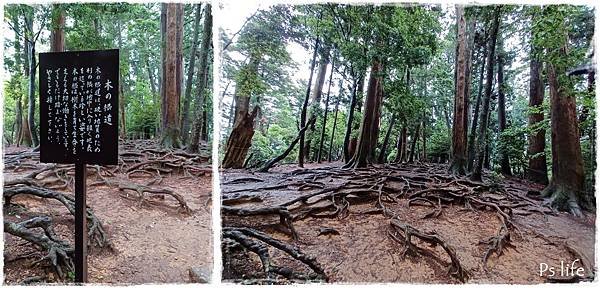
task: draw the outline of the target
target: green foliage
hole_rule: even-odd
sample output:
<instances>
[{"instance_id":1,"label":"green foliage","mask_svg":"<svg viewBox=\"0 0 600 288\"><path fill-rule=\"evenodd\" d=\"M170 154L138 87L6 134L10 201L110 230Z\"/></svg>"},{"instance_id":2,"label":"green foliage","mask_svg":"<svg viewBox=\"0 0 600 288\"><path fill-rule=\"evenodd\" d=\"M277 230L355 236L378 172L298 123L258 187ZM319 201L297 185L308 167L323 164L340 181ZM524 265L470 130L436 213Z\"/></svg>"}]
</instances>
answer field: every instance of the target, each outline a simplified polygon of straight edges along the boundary
<instances>
[{"instance_id":1,"label":"green foliage","mask_svg":"<svg viewBox=\"0 0 600 288\"><path fill-rule=\"evenodd\" d=\"M449 155L451 142L450 136L448 133L447 127L445 125L442 121L436 121L433 126L431 130L431 134L427 143L427 150L430 155Z\"/></svg>"},{"instance_id":2,"label":"green foliage","mask_svg":"<svg viewBox=\"0 0 600 288\"><path fill-rule=\"evenodd\" d=\"M336 60L335 83L339 80L349 87L339 94L340 100L337 131L333 141L334 154L339 155L343 139L353 83L364 77L366 87L374 59L384 66L379 75L383 81L383 103L380 113L378 144L375 152L379 152L391 119L396 120L387 147L387 161L395 158L398 135L402 127L408 127L411 135L416 124L423 122L427 153L434 161L439 156L447 157L451 148L451 131L454 109L455 84L454 74L457 42L454 9L431 5L352 5L327 3L294 6L280 5L258 12L256 17L243 29L238 42L223 54L224 67L223 78L235 87L236 95L249 95L251 105L257 105L262 109L255 126L256 131L250 151L252 155L249 165L256 166L281 153L297 135L299 114L306 90L307 79L297 80L297 74L309 72L297 70L299 65L308 66L315 41L319 40L321 51L329 51ZM595 98L587 89L583 77L566 78L565 74L567 70L585 62L584 53L588 48L593 29L593 9L582 6L558 5L536 6L502 5L500 32L496 51L504 60L504 90L507 128L502 134L498 130L497 94L499 88L494 78L488 129L488 140L492 170L497 169L500 153L508 154L514 175L524 176L528 162L527 147L529 135L541 129L546 131L546 159L551 160L549 109L547 99L541 107L529 108L529 58L533 57L555 66L562 87L570 87L569 94L577 97L578 111L588 115L580 125L584 157L590 157L592 141L587 138L595 122ZM496 6L471 6L466 8L468 24L475 20L474 26L468 25L474 39L471 71L468 122L473 120L473 109L479 88L479 72L484 64L483 49ZM309 132L305 138L311 143L310 158L318 151L324 106L322 102L310 104L318 108L314 132ZM288 53L290 46L299 44L306 49L306 57L303 63L294 63ZM323 146L328 148L333 127L333 96L331 96ZM357 137L363 111L356 110L351 123L351 137ZM541 111L545 116L543 121L530 128L528 122L529 114ZM358 94L358 108L364 105L365 87ZM296 162L294 150L283 162ZM541 47L539 51L528 51L531 44ZM492 67L495 75L499 69L495 60ZM568 50L562 49L568 36ZM586 160L586 174L592 168Z\"/></svg>"},{"instance_id":3,"label":"green foliage","mask_svg":"<svg viewBox=\"0 0 600 288\"><path fill-rule=\"evenodd\" d=\"M508 155L513 172L513 174L519 174L524 176L528 162L526 137L528 130L528 126L511 126L502 132L498 138L497 150Z\"/></svg>"},{"instance_id":4,"label":"green foliage","mask_svg":"<svg viewBox=\"0 0 600 288\"><path fill-rule=\"evenodd\" d=\"M27 92L28 79L22 75L17 75L4 82L4 89L3 93L4 97L4 127L3 125L4 137L11 143L13 143L16 136L14 130L14 126L16 118L16 104L18 100L23 101Z\"/></svg>"},{"instance_id":5,"label":"green foliage","mask_svg":"<svg viewBox=\"0 0 600 288\"><path fill-rule=\"evenodd\" d=\"M5 137L10 136L14 122L15 98L20 95L24 105L23 112L27 110L27 91L26 87L21 90L15 89L15 83L23 72L24 57L23 36L31 37L30 32L25 30L25 16L33 19L35 29L42 29L37 44L37 52L47 52L50 32L54 25L52 20L58 15L59 10L63 10L65 17L65 49L69 51L120 48L120 66L121 82L125 107L126 126L131 137L143 132L147 135L153 135L160 124L159 69L161 58L160 3L137 4L131 3L63 3L58 5L28 5L22 4L6 5L4 15L5 21L17 36L13 39L8 37L13 33L5 35L5 68L9 73L4 93L11 96L5 99ZM188 61L189 57L194 22L187 19L193 16L194 5L185 5L184 44L183 58ZM212 100L211 94L206 96L205 101L208 117L212 116L211 106ZM184 73L198 67L189 67L185 61ZM193 81L192 91L196 90L197 81ZM212 63L213 58L209 57L208 63ZM209 76L209 82L213 81Z\"/></svg>"},{"instance_id":6,"label":"green foliage","mask_svg":"<svg viewBox=\"0 0 600 288\"><path fill-rule=\"evenodd\" d=\"M141 134L146 135L154 135L155 129L159 124L156 115L159 115L159 107L160 103L153 101L153 97L147 83L143 82L137 82L129 101L127 109L128 113L126 114L128 126L128 136L132 136L134 137Z\"/></svg>"}]
</instances>

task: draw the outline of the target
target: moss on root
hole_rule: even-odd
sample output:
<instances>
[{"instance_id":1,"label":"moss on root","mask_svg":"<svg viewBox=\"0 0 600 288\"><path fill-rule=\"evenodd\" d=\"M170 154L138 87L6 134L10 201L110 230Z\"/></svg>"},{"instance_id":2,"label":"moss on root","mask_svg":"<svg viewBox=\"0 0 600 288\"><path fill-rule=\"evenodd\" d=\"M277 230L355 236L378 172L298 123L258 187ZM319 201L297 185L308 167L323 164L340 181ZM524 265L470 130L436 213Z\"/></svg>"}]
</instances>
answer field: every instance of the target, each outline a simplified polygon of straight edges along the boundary
<instances>
[{"instance_id":1,"label":"moss on root","mask_svg":"<svg viewBox=\"0 0 600 288\"><path fill-rule=\"evenodd\" d=\"M548 198L548 202L550 206L560 211L568 211L572 214L577 217L582 217L583 215L579 200L575 190L570 188L565 185L561 185L552 183L542 191L542 197Z\"/></svg>"}]
</instances>

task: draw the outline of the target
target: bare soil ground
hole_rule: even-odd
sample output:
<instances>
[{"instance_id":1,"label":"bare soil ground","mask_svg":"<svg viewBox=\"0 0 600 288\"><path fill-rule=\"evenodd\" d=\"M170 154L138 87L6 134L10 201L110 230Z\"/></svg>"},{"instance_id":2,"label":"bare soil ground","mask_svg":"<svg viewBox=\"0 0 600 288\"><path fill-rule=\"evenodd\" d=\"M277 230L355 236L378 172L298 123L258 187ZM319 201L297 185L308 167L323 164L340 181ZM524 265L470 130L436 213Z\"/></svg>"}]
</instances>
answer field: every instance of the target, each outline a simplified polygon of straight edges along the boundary
<instances>
[{"instance_id":1,"label":"bare soil ground","mask_svg":"<svg viewBox=\"0 0 600 288\"><path fill-rule=\"evenodd\" d=\"M536 194L544 187L515 178L496 180L486 177L484 183L470 183L462 178L456 178L446 173L446 167L438 164L383 166L357 171L340 169L341 163L323 165L308 164L304 171L292 166L281 166L269 173L261 173L242 170L224 170L221 176L224 231L240 231L247 237L225 236L222 245L224 261L224 281L252 283L279 283L313 281L342 282L467 283L530 283L588 281L594 277L595 214L586 213L585 218L578 218L550 209ZM586 269L586 277L559 277L540 276L540 262L559 268L561 261L570 265L577 257L582 259L575 265ZM313 258L322 270L325 277L318 277L319 269L312 269L307 265L311 261L301 261L244 229L262 232L273 239L286 243ZM407 242L402 233L393 223L406 224L426 236L434 235L442 241L434 243L412 235ZM277 207L289 212L297 238L293 234L277 212L266 213L264 208ZM441 243L449 247L467 277L461 278L448 253L443 250ZM267 249L268 262L259 258L250 242ZM265 263L276 268L269 271L265 268ZM289 270L303 274L294 275ZM292 204L299 197L306 197Z\"/></svg>"},{"instance_id":2,"label":"bare soil ground","mask_svg":"<svg viewBox=\"0 0 600 288\"><path fill-rule=\"evenodd\" d=\"M211 177L206 159L194 163L199 167L208 167L201 173L183 173L179 170L162 166L165 170L138 177L133 175L128 179L124 169L145 160L127 162L112 176L101 174L113 184L98 183L99 177L88 168L88 180L87 203L101 223L106 233L108 245L102 248L90 244L88 260L89 283L130 283L134 284L151 283L190 283L189 269L193 267L201 268L209 273L212 268L212 235L210 215L211 204ZM60 282L72 281L72 274L60 280L53 268L46 263L40 263L32 266L33 262L45 256L46 252L36 248L31 242L4 232L4 272L6 284L17 284L23 281ZM4 221L18 222L42 215L52 216L54 230L58 237L74 245L73 217L59 201L22 194L14 197L3 209ZM156 189L167 188L181 196L189 209L189 213L185 211L174 198L164 194L145 194L141 203L135 190L120 190L122 183L146 184L159 176L155 173L160 173L162 180L147 186ZM16 168L9 168L4 171L4 182L19 179L43 165L35 158L22 160ZM7 146L5 152L8 156L25 150ZM54 189L73 196L72 188ZM151 172L155 166L150 163L140 168ZM164 155L156 151L142 153L154 153ZM142 146L152 145L146 142Z\"/></svg>"}]
</instances>

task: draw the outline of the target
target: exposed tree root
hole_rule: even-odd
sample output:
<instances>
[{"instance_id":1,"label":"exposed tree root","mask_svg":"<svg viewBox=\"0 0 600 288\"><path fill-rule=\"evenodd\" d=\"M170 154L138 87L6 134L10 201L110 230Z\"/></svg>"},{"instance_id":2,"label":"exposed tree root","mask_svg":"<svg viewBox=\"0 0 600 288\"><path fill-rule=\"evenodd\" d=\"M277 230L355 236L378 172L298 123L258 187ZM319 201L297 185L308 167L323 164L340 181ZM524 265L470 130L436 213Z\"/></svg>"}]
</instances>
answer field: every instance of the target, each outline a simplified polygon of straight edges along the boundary
<instances>
[{"instance_id":1,"label":"exposed tree root","mask_svg":"<svg viewBox=\"0 0 600 288\"><path fill-rule=\"evenodd\" d=\"M238 243L245 248L259 256L264 271L268 279L273 278L274 274L280 275L288 279L311 280L322 280L326 281L327 277L324 271L314 257L302 253L298 248L271 237L266 234L250 228L223 227L223 238L228 238ZM269 246L284 252L288 255L308 266L314 272L307 275L302 273L298 273L288 268L276 266L270 259Z\"/></svg>"},{"instance_id":2,"label":"exposed tree root","mask_svg":"<svg viewBox=\"0 0 600 288\"><path fill-rule=\"evenodd\" d=\"M41 187L28 185L19 184L14 186L5 187L3 194L5 206L11 204L11 200L18 195L30 195L43 198L56 200L65 206L71 215L74 215L75 211L75 201L72 196ZM88 207L87 210L88 236L88 241L100 247L104 247L105 245L109 245L104 229L101 223L94 213L92 209Z\"/></svg>"},{"instance_id":3,"label":"exposed tree root","mask_svg":"<svg viewBox=\"0 0 600 288\"><path fill-rule=\"evenodd\" d=\"M542 196L548 198L546 201L547 205L555 209L564 211L568 211L576 217L583 217L583 213L574 190L568 187L551 182L542 192Z\"/></svg>"},{"instance_id":4,"label":"exposed tree root","mask_svg":"<svg viewBox=\"0 0 600 288\"><path fill-rule=\"evenodd\" d=\"M569 252L572 255L573 259L578 259L586 274L582 277L576 282L585 281L593 281L595 278L595 269L591 261L568 241L564 241L562 244L563 248Z\"/></svg>"},{"instance_id":5,"label":"exposed tree root","mask_svg":"<svg viewBox=\"0 0 600 288\"><path fill-rule=\"evenodd\" d=\"M148 193L149 194L168 195L174 198L179 204L180 209L185 213L191 213L191 210L182 196L174 191L169 189L163 188L157 189L153 188L143 185L130 182L127 183L121 182L118 185L120 191L133 191L137 193L139 204L141 206L145 200L144 194Z\"/></svg>"},{"instance_id":6,"label":"exposed tree root","mask_svg":"<svg viewBox=\"0 0 600 288\"><path fill-rule=\"evenodd\" d=\"M31 276L24 279L18 284L20 285L28 285L45 281L47 278L47 276L43 275L41 276Z\"/></svg>"},{"instance_id":7,"label":"exposed tree root","mask_svg":"<svg viewBox=\"0 0 600 288\"><path fill-rule=\"evenodd\" d=\"M453 248L450 246L434 232L424 233L405 223L404 223L397 219L392 219L390 222L392 230L388 233L394 240L404 245L404 249L402 252L402 258L408 253L412 253L415 255L421 254L434 255L430 252L427 252L425 249L418 247L412 243L412 235L435 247L436 245L440 245L448 255L450 257L451 263L448 273L459 280L464 283L468 280L469 276L467 271L462 267L458 258Z\"/></svg>"},{"instance_id":8,"label":"exposed tree root","mask_svg":"<svg viewBox=\"0 0 600 288\"><path fill-rule=\"evenodd\" d=\"M520 233L512 218L517 208L520 213L554 214L552 210L544 207L540 201L505 181L498 183L487 181L487 174L482 175L489 184L477 182L450 174L447 166L423 163L421 164L379 165L357 169L345 169L337 167L322 167L307 169L298 169L279 174L280 181L254 176L239 176L235 179L223 182L234 187L224 187L223 208L223 215L227 215L224 221L225 225L235 222L235 226L240 226L235 217L246 217L264 215L279 215L281 224L293 231L292 222L309 217L316 218L322 217L343 219L351 213L369 214L380 214L393 219L391 238L406 244L406 252L417 252L421 255L434 256L410 243L410 237L414 236L426 242L440 245L451 258L450 273L462 282L468 281L469 275L461 265L455 252L436 233L424 233L406 224L400 222L392 206L385 204L395 202L401 197L407 198L409 206L424 205L433 208L422 219L443 217L445 207L456 205L462 206L475 213L495 213L500 221L500 226L496 235L479 242L488 246L482 257L483 267L487 272L487 261L495 253L499 258L508 247L514 247L512 243ZM270 193L281 193L277 190L295 190L294 195L300 195L271 206L267 205L238 208L232 206L253 201L260 202ZM373 203L373 208L350 213L349 207L358 203Z\"/></svg>"},{"instance_id":9,"label":"exposed tree root","mask_svg":"<svg viewBox=\"0 0 600 288\"><path fill-rule=\"evenodd\" d=\"M157 149L156 140L137 140L133 141L120 141L119 164L113 166L87 165L88 186L113 186L134 196L141 202L148 201L148 194L158 195L162 199L167 195L177 201L179 209L186 213L191 212L183 197L175 191L156 186L161 184L164 175L181 175L185 177L193 177L210 174L212 170L206 163L210 158L209 147L203 146L199 154L189 154L182 150ZM75 170L73 164L44 164L39 162L39 150L35 149L11 154L4 154L5 174L4 189L3 194L5 208L12 204L13 199L22 195L56 200L66 207L70 214L74 214L74 204L73 189ZM45 257L37 262L48 260L62 279L72 269L73 248L66 242L53 236L51 216L38 216L27 221L15 224L5 220L5 232L26 240L29 245L34 245L41 251L15 257L10 260L40 258L40 253L48 253ZM111 246L102 224L89 206L87 210L88 238L88 245L110 248ZM130 178L148 178L146 185L126 181ZM24 282L37 282L47 280L47 277L34 277Z\"/></svg>"},{"instance_id":10,"label":"exposed tree root","mask_svg":"<svg viewBox=\"0 0 600 288\"><path fill-rule=\"evenodd\" d=\"M252 216L279 215L280 220L280 224L285 227L289 229L290 234L294 240L298 240L298 235L292 223L292 217L290 213L287 208L283 207L271 207L254 209L236 208L231 207L223 205L221 211L222 215L232 215L245 217Z\"/></svg>"},{"instance_id":11,"label":"exposed tree root","mask_svg":"<svg viewBox=\"0 0 600 288\"><path fill-rule=\"evenodd\" d=\"M234 195L228 194L227 196L223 194L222 204L225 205L234 205L251 202L261 202L264 200L260 197L255 195Z\"/></svg>"},{"instance_id":12,"label":"exposed tree root","mask_svg":"<svg viewBox=\"0 0 600 288\"><path fill-rule=\"evenodd\" d=\"M74 272L74 267L73 260L74 250L67 242L59 239L55 234L52 228L52 221L50 217L46 216L39 216L22 222L16 223L4 220L4 231L10 234L23 239L31 243L40 248L48 254L34 263L35 264L44 261L48 261L52 266L57 274L61 279L65 277L67 272ZM43 234L35 231L36 228L40 228L43 232Z\"/></svg>"},{"instance_id":13,"label":"exposed tree root","mask_svg":"<svg viewBox=\"0 0 600 288\"><path fill-rule=\"evenodd\" d=\"M221 183L224 185L230 185L248 182L264 182L264 180L260 178L256 177L241 177L234 179Z\"/></svg>"}]
</instances>

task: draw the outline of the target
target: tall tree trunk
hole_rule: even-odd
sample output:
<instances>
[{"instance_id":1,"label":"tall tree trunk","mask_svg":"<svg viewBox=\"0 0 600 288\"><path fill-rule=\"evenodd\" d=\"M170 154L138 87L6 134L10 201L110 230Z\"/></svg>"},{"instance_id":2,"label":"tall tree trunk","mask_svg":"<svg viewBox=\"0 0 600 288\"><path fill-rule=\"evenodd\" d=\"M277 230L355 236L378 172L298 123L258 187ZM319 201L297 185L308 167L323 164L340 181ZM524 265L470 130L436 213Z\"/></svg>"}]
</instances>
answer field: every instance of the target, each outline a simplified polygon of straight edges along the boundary
<instances>
[{"instance_id":1,"label":"tall tree trunk","mask_svg":"<svg viewBox=\"0 0 600 288\"><path fill-rule=\"evenodd\" d=\"M17 147L21 145L22 131L23 124L22 118L23 120L22 111L22 98L20 94L16 96L15 111L14 134L15 135L13 141L14 143Z\"/></svg>"},{"instance_id":2,"label":"tall tree trunk","mask_svg":"<svg viewBox=\"0 0 600 288\"><path fill-rule=\"evenodd\" d=\"M354 113L357 103L358 83L362 77L362 73L358 80L355 75L354 78L353 89L351 94L350 105L348 109L348 115L346 123L346 128L343 145L343 154L344 162L347 163L350 161L352 155L350 154L349 149L353 123Z\"/></svg>"},{"instance_id":3,"label":"tall tree trunk","mask_svg":"<svg viewBox=\"0 0 600 288\"><path fill-rule=\"evenodd\" d=\"M335 134L337 126L337 119L340 99L342 95L342 90L343 80L340 79L339 84L339 94L336 100L333 128L331 134L330 142L329 143L328 162L332 162L332 151L334 139Z\"/></svg>"},{"instance_id":4,"label":"tall tree trunk","mask_svg":"<svg viewBox=\"0 0 600 288\"><path fill-rule=\"evenodd\" d=\"M166 27L165 68L163 72L163 76L162 91L164 89L162 101L162 125L161 146L168 148L179 148L181 145L179 132L179 106L181 93L182 71L182 52L183 14L183 4L167 3L166 6Z\"/></svg>"},{"instance_id":5,"label":"tall tree trunk","mask_svg":"<svg viewBox=\"0 0 600 288\"><path fill-rule=\"evenodd\" d=\"M504 57L502 49L502 41L499 46L501 50L499 52L497 58L498 72L497 76L498 82L498 127L499 139L501 139L503 133L506 129L506 123L505 96L504 89L505 91L504 74ZM505 175L512 175L511 170L509 158L508 154L505 148L503 149L501 144L500 147L500 163L501 173Z\"/></svg>"},{"instance_id":6,"label":"tall tree trunk","mask_svg":"<svg viewBox=\"0 0 600 288\"><path fill-rule=\"evenodd\" d=\"M22 120L21 140L20 138L21 145L29 147L33 146L31 131L29 127L28 115L24 113L21 122Z\"/></svg>"},{"instance_id":7,"label":"tall tree trunk","mask_svg":"<svg viewBox=\"0 0 600 288\"><path fill-rule=\"evenodd\" d=\"M417 126L416 124L415 132L413 136L411 138L411 144L410 153L408 161L409 162L411 163L414 162L415 156L416 155L415 152L418 140L419 139L420 123Z\"/></svg>"},{"instance_id":8,"label":"tall tree trunk","mask_svg":"<svg viewBox=\"0 0 600 288\"><path fill-rule=\"evenodd\" d=\"M449 136L452 132L451 117L450 118L449 107L447 107L451 104L448 102L447 102L443 104L443 111L445 123L448 131Z\"/></svg>"},{"instance_id":9,"label":"tall tree trunk","mask_svg":"<svg viewBox=\"0 0 600 288\"><path fill-rule=\"evenodd\" d=\"M150 83L151 92L152 92L153 101L156 101L157 91L154 73L152 67L150 63L150 57L151 56L147 55L145 60L146 68L148 76L148 79Z\"/></svg>"},{"instance_id":10,"label":"tall tree trunk","mask_svg":"<svg viewBox=\"0 0 600 288\"><path fill-rule=\"evenodd\" d=\"M565 64L555 61L559 63L546 62L546 66L551 103L551 127L552 157L552 178L550 183L543 192L544 196L549 197L553 206L561 210L568 210L576 216L582 216L581 208L584 192L584 182L585 178L580 143L580 136L577 117L576 98L572 90L572 81L565 75L566 69ZM568 41L566 31L563 36L559 34L567 29L558 29L557 34L564 39L559 50L550 52L554 54L553 59L563 59L567 57L567 46ZM556 20L558 25L564 25L562 21Z\"/></svg>"},{"instance_id":11,"label":"tall tree trunk","mask_svg":"<svg viewBox=\"0 0 600 288\"><path fill-rule=\"evenodd\" d=\"M191 95L193 82L194 72L196 68L195 64L198 41L200 30L200 21L202 17L201 8L201 4L195 4L196 12L195 10L194 28L193 37L190 55L188 62L188 67L186 83L185 88L183 105L181 117L180 121L181 123L181 138L183 143L187 143L190 130L190 124L189 109L192 96ZM198 68L203 70L203 67ZM198 82L202 81L201 78ZM201 89L199 86L197 89ZM209 8L207 6L205 9Z\"/></svg>"},{"instance_id":12,"label":"tall tree trunk","mask_svg":"<svg viewBox=\"0 0 600 288\"><path fill-rule=\"evenodd\" d=\"M39 145L39 141L37 133L37 128L35 125L36 97L35 92L36 82L36 74L37 66L35 54L35 42L31 42L30 49L29 69L28 104L28 124L31 136L32 144L33 147L37 147ZM31 26L32 28L32 22L30 22Z\"/></svg>"},{"instance_id":13,"label":"tall tree trunk","mask_svg":"<svg viewBox=\"0 0 600 288\"><path fill-rule=\"evenodd\" d=\"M207 75L209 72L208 65L209 67L208 59L212 35L212 22L211 5L207 4L205 8L204 15L201 50L200 51L200 62L198 68L200 74L198 75L199 83L197 86L197 91L196 102L194 112L194 120L190 142L187 150L191 153L197 153L199 149L199 142L201 135L201 128L205 111L204 107L205 97L206 99L205 91L208 81Z\"/></svg>"},{"instance_id":14,"label":"tall tree trunk","mask_svg":"<svg viewBox=\"0 0 600 288\"><path fill-rule=\"evenodd\" d=\"M23 38L24 49L23 58L23 68L24 74L27 78L29 75L30 66L29 63L30 59L31 45L29 41L29 38L25 35ZM24 20L25 30L24 32L31 28L32 30L33 28L33 21L31 17L30 17L26 14L23 15Z\"/></svg>"},{"instance_id":15,"label":"tall tree trunk","mask_svg":"<svg viewBox=\"0 0 600 288\"><path fill-rule=\"evenodd\" d=\"M307 85L306 93L301 111L300 124L299 129L302 129L306 124L307 118L308 103L310 96L310 91L312 83L315 65L316 63L316 58L319 47L319 38L316 38L314 46L314 50L311 62L310 71L309 81ZM299 146L298 163L299 167L304 167L305 151L305 133L300 133Z\"/></svg>"},{"instance_id":16,"label":"tall tree trunk","mask_svg":"<svg viewBox=\"0 0 600 288\"><path fill-rule=\"evenodd\" d=\"M203 112L203 118L202 127L201 140L206 142L207 140L208 142L209 121L208 116L208 112L206 108L207 107L204 107Z\"/></svg>"},{"instance_id":17,"label":"tall tree trunk","mask_svg":"<svg viewBox=\"0 0 600 288\"><path fill-rule=\"evenodd\" d=\"M487 49L486 45L482 45L483 56L480 62L480 70L478 86L478 90L475 108L473 114L473 119L471 123L471 127L468 144L468 171L472 171L475 157L476 138L477 134L477 130L479 119L480 109L482 97L483 87L483 82L485 67L485 60L487 57Z\"/></svg>"},{"instance_id":18,"label":"tall tree trunk","mask_svg":"<svg viewBox=\"0 0 600 288\"><path fill-rule=\"evenodd\" d=\"M371 72L369 78L369 82L365 101L364 110L357 146L353 158L344 167L364 168L374 160L371 158L373 154L372 140L373 134L373 128L377 119L375 119L378 110L379 86L381 82L381 76L379 74L382 70L381 64L378 58L372 60Z\"/></svg>"},{"instance_id":19,"label":"tall tree trunk","mask_svg":"<svg viewBox=\"0 0 600 288\"><path fill-rule=\"evenodd\" d=\"M50 52L60 52L64 51L65 47L65 33L64 35L65 17L64 10L62 9L61 4L52 4L52 28L50 36Z\"/></svg>"},{"instance_id":20,"label":"tall tree trunk","mask_svg":"<svg viewBox=\"0 0 600 288\"><path fill-rule=\"evenodd\" d=\"M491 169L490 149L490 138L489 133L486 137L486 139L483 159L483 168L488 170ZM489 122L489 113L488 115L488 124Z\"/></svg>"},{"instance_id":21,"label":"tall tree trunk","mask_svg":"<svg viewBox=\"0 0 600 288\"><path fill-rule=\"evenodd\" d=\"M320 46L320 59L318 65L318 69L314 85L311 92L310 101L310 113L309 118L312 118L313 115L316 114L320 104L323 92L323 87L325 82L327 69L329 63L330 57L329 58L330 51L330 47L324 42L321 48Z\"/></svg>"},{"instance_id":22,"label":"tall tree trunk","mask_svg":"<svg viewBox=\"0 0 600 288\"><path fill-rule=\"evenodd\" d=\"M320 105L323 92L323 88L326 76L327 69L329 61L330 46L325 44L320 50L320 60L318 66L318 71L316 76L316 80L314 84L309 103L308 114L308 119L318 116L320 113ZM313 137L307 137L315 132L315 128L316 120L310 127L307 132L305 138L308 138L304 147L305 151L305 159L311 159L310 154L311 148L311 144ZM312 159L316 160L317 152L316 150Z\"/></svg>"},{"instance_id":23,"label":"tall tree trunk","mask_svg":"<svg viewBox=\"0 0 600 288\"><path fill-rule=\"evenodd\" d=\"M574 215L581 216L580 203L583 190L584 177L583 162L579 139L579 131L577 123L575 96L565 93L567 91L561 85L557 76L564 74L564 71L557 71L553 63L547 63L547 73L550 90L551 106L552 172L552 179L550 185L544 190L544 196L551 196L552 203L560 209L569 209Z\"/></svg>"},{"instance_id":24,"label":"tall tree trunk","mask_svg":"<svg viewBox=\"0 0 600 288\"><path fill-rule=\"evenodd\" d=\"M533 55L537 49L532 45L531 53L530 68L529 105L530 109L535 109L538 113L530 113L528 119L528 124L531 130L535 128L534 132L529 135L528 152L528 172L526 173L529 180L542 184L547 184L548 182L546 157L544 153L545 149L545 129L538 127L545 117L542 108L544 93L544 84L542 78L542 63Z\"/></svg>"},{"instance_id":25,"label":"tall tree trunk","mask_svg":"<svg viewBox=\"0 0 600 288\"><path fill-rule=\"evenodd\" d=\"M160 61L158 77L158 85L161 104L159 106L159 110L160 114L157 117L157 123L159 123L156 128L156 135L162 134L162 113L163 109L162 105L162 101L165 97L164 84L164 72L166 69L166 53L167 31L167 22L166 24L167 7L166 3L161 3L160 26L160 33L161 37L160 39L161 43L160 56L161 57Z\"/></svg>"},{"instance_id":26,"label":"tall tree trunk","mask_svg":"<svg viewBox=\"0 0 600 288\"><path fill-rule=\"evenodd\" d=\"M467 69L467 44L466 25L464 11L464 7L458 4L456 8L457 18L458 35L457 46L457 55L455 87L456 87L455 95L453 124L452 131L452 152L450 170L453 174L460 175L466 175L467 156L466 151L467 137L466 108L468 104L467 89L468 82L466 77ZM412 159L412 150L411 157Z\"/></svg>"},{"instance_id":27,"label":"tall tree trunk","mask_svg":"<svg viewBox=\"0 0 600 288\"><path fill-rule=\"evenodd\" d=\"M406 157L407 130L406 126L402 126L402 127L398 136L397 147L397 153L396 157L394 161L396 163L401 163L405 161Z\"/></svg>"},{"instance_id":28,"label":"tall tree trunk","mask_svg":"<svg viewBox=\"0 0 600 288\"><path fill-rule=\"evenodd\" d=\"M396 117L395 118L392 114L391 120L388 127L381 149L378 159L378 163L384 163L386 159L385 159L387 147L389 142L390 135L395 123Z\"/></svg>"},{"instance_id":29,"label":"tall tree trunk","mask_svg":"<svg viewBox=\"0 0 600 288\"><path fill-rule=\"evenodd\" d=\"M422 123L423 128L421 132L422 136L422 162L427 162L426 143L426 124L424 119Z\"/></svg>"},{"instance_id":30,"label":"tall tree trunk","mask_svg":"<svg viewBox=\"0 0 600 288\"><path fill-rule=\"evenodd\" d=\"M119 73L119 120L118 118L119 125L119 134L122 139L126 139L127 135L126 125L125 110L125 96L124 91L126 91L123 79L123 73ZM117 40L119 49L122 50L123 45L122 41L122 24L120 18L117 21L117 27L118 35ZM120 53L120 57L127 59L127 55L122 55L125 53Z\"/></svg>"},{"instance_id":31,"label":"tall tree trunk","mask_svg":"<svg viewBox=\"0 0 600 288\"><path fill-rule=\"evenodd\" d=\"M13 23L13 28L15 29L13 46L15 51L15 66L16 75L19 76L23 75L22 66L22 62L24 52L21 46L20 36L21 30L19 19L21 17L17 16L12 19ZM21 93L16 95L15 104L15 116L13 129L14 135L13 141L16 146L20 146L21 142L22 130L22 97Z\"/></svg>"},{"instance_id":32,"label":"tall tree trunk","mask_svg":"<svg viewBox=\"0 0 600 288\"><path fill-rule=\"evenodd\" d=\"M317 157L317 163L321 163L321 158L325 137L325 133L327 120L329 103L331 89L333 77L335 61L335 59L333 59L331 64L331 71L328 86L325 104L325 108L323 120L322 125L322 129L319 143L319 147Z\"/></svg>"},{"instance_id":33,"label":"tall tree trunk","mask_svg":"<svg viewBox=\"0 0 600 288\"><path fill-rule=\"evenodd\" d=\"M381 77L377 86L377 101L375 106L376 108L375 112L374 121L371 130L372 135L371 138L372 143L371 144L372 149L371 151L372 155L370 156L374 161L378 161L375 154L375 148L377 147L379 136L379 132L381 116L381 108L383 101L384 93L383 89L384 83L383 77ZM385 66L383 63L381 66L381 71L385 70Z\"/></svg>"},{"instance_id":34,"label":"tall tree trunk","mask_svg":"<svg viewBox=\"0 0 600 288\"><path fill-rule=\"evenodd\" d=\"M494 65L493 61L495 58L495 51L500 19L500 6L496 6L494 10L493 21L490 37L488 41L488 52L486 62L486 82L484 98L482 100L482 110L480 115L481 123L479 129L475 162L471 176L471 179L475 181L482 181L482 173L484 162L486 146L488 145L487 140L487 130L490 106L490 100L492 91L493 71Z\"/></svg>"},{"instance_id":35,"label":"tall tree trunk","mask_svg":"<svg viewBox=\"0 0 600 288\"><path fill-rule=\"evenodd\" d=\"M32 136L32 132L30 128L29 122L28 113L23 113L22 118L18 120L21 121L21 129L20 144L26 146L30 147L33 145ZM24 75L29 78L29 81L31 81L30 72L31 66L30 64L31 58L32 46L27 37L23 37L24 41L24 54L23 52L24 59L24 63L23 67ZM25 25L27 25L26 29L33 29L32 18L24 14ZM27 98L28 104L28 110L30 97Z\"/></svg>"},{"instance_id":36,"label":"tall tree trunk","mask_svg":"<svg viewBox=\"0 0 600 288\"><path fill-rule=\"evenodd\" d=\"M355 110L355 113L362 113L363 105L365 100L363 96L364 84L365 81L366 71L359 80L357 91L358 91ZM358 134L351 137L349 144L349 154L351 158L354 154L358 143ZM361 121L355 121L352 127L352 130L359 131L360 129Z\"/></svg>"},{"instance_id":37,"label":"tall tree trunk","mask_svg":"<svg viewBox=\"0 0 600 288\"><path fill-rule=\"evenodd\" d=\"M468 43L466 49L466 58L467 56L465 71L465 79L466 83L464 91L466 100L464 104L465 104L464 113L465 145L467 149L466 153L467 167L468 167L468 132L470 118L471 102L471 96L472 78L471 71L473 68L473 64L475 40L475 35L476 21L470 18L467 22L468 25L467 30L467 35ZM423 86L423 91L427 90Z\"/></svg>"}]
</instances>

